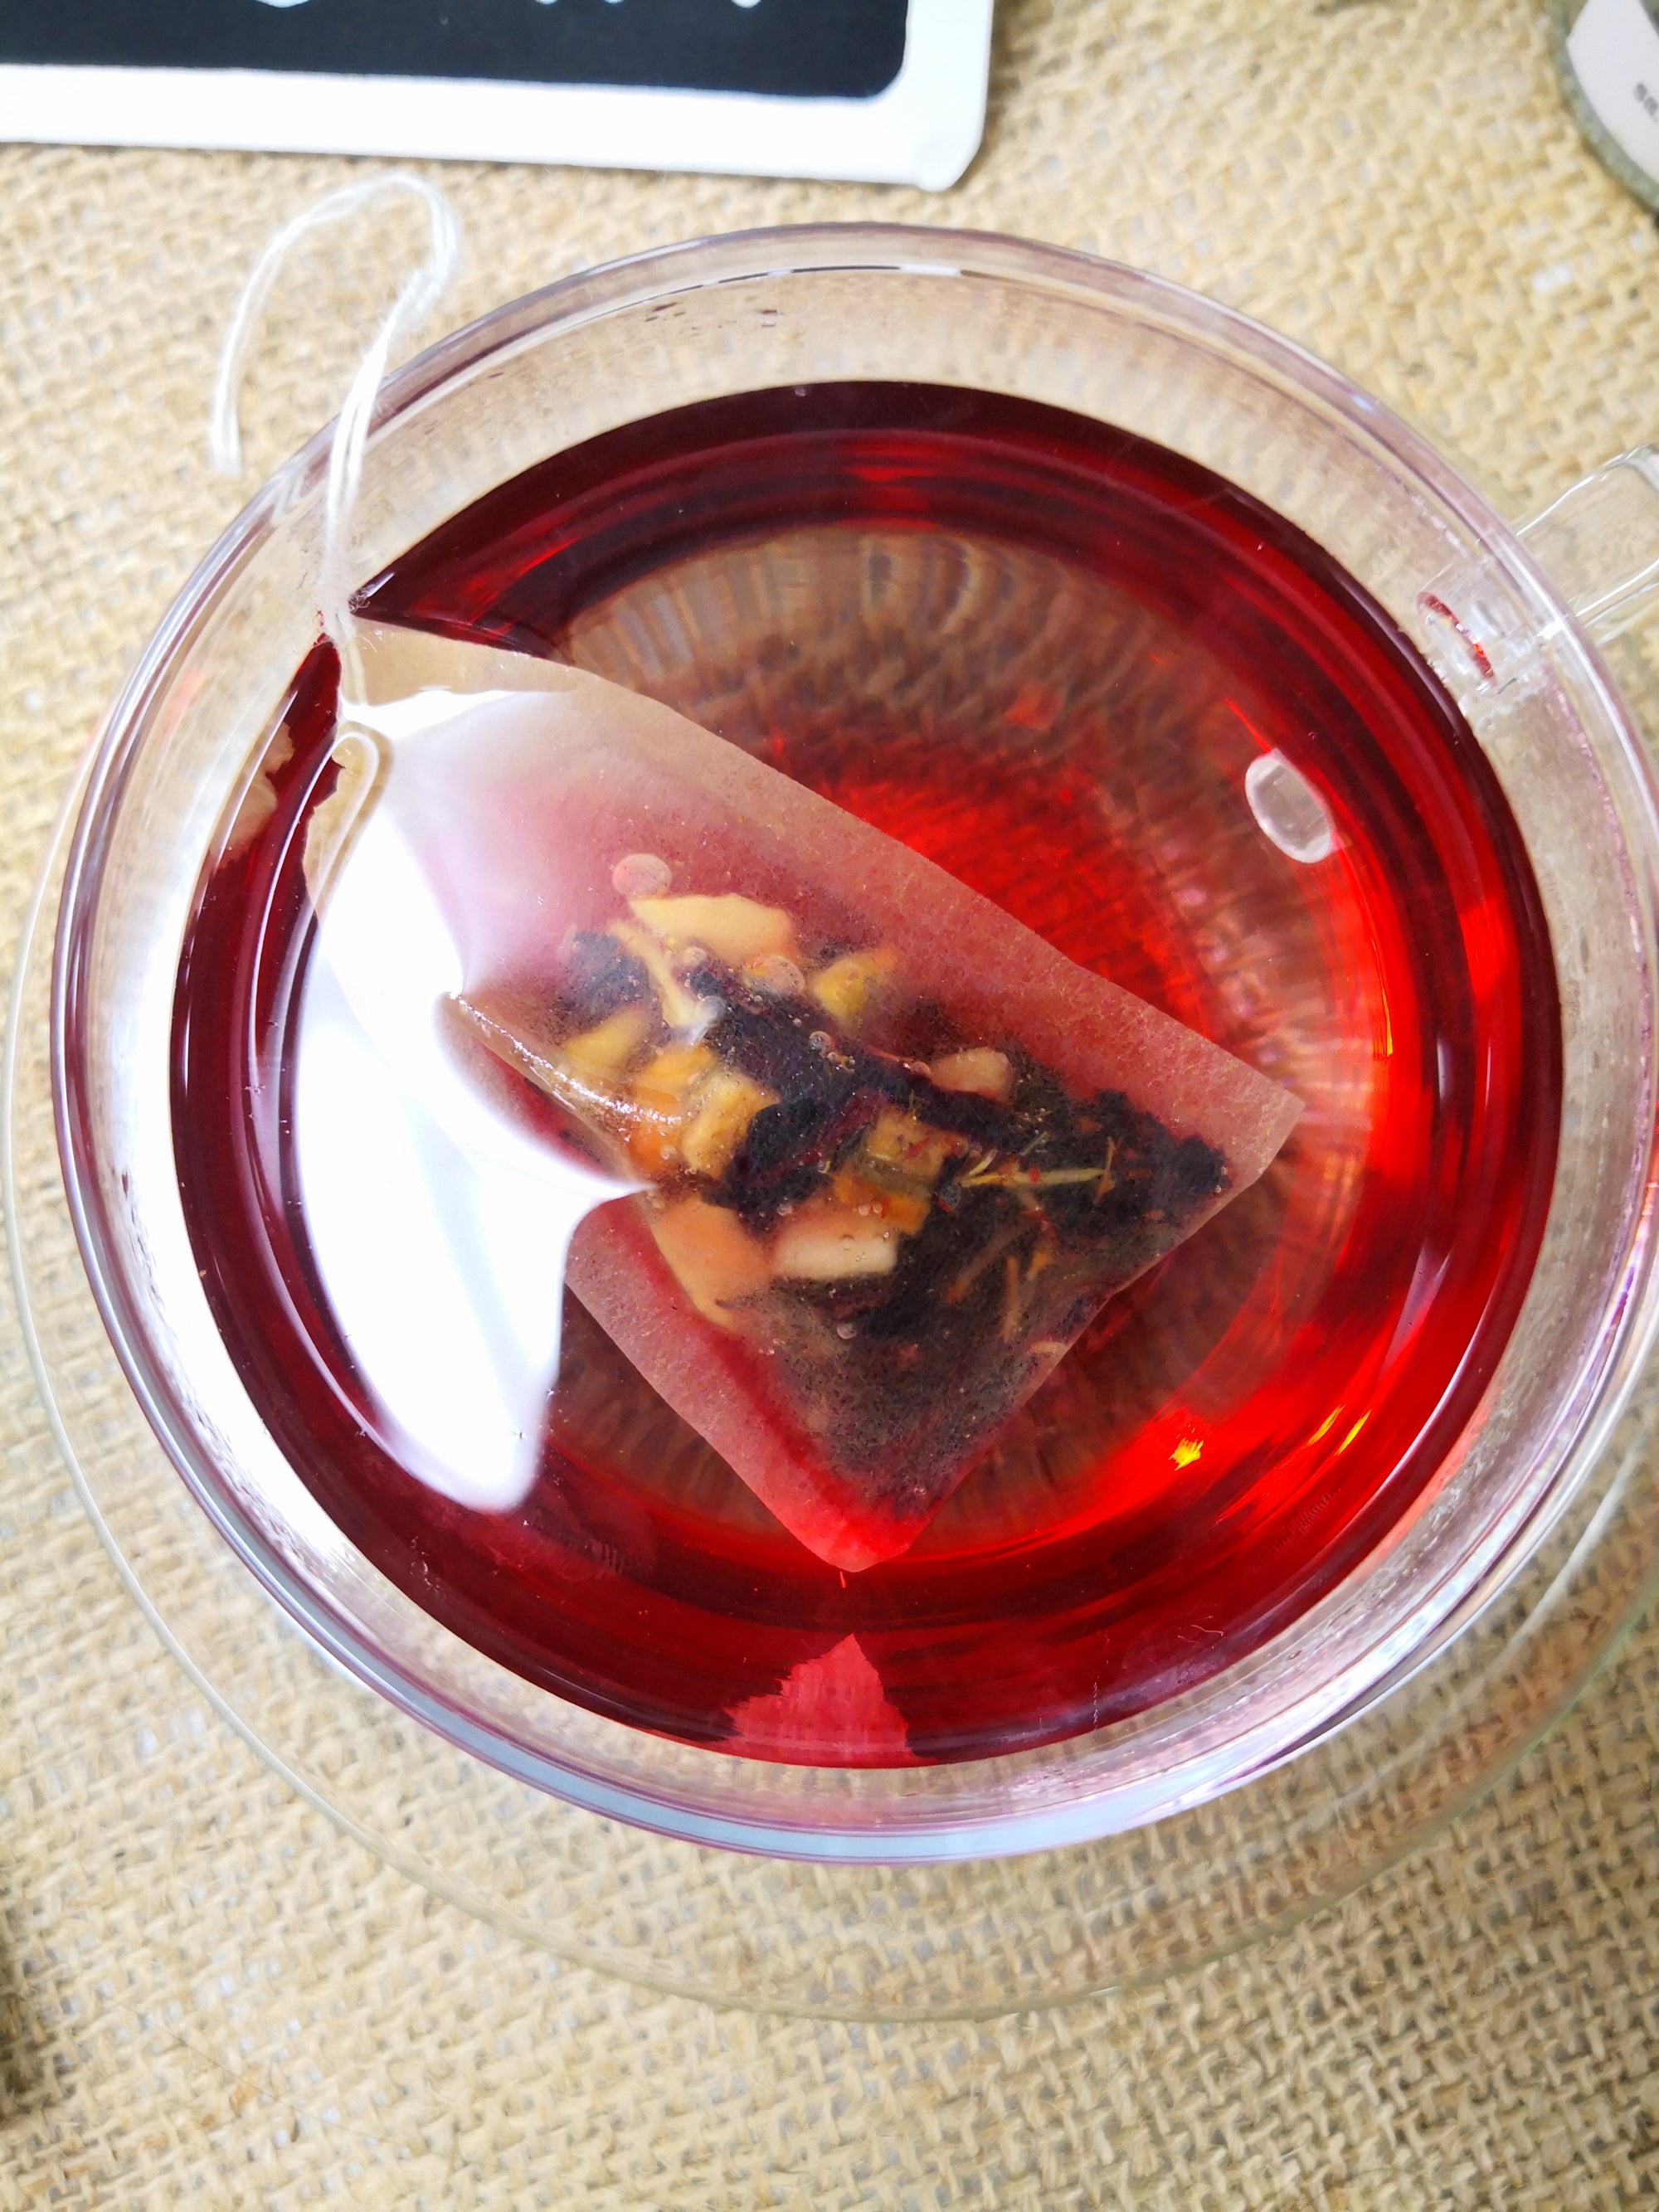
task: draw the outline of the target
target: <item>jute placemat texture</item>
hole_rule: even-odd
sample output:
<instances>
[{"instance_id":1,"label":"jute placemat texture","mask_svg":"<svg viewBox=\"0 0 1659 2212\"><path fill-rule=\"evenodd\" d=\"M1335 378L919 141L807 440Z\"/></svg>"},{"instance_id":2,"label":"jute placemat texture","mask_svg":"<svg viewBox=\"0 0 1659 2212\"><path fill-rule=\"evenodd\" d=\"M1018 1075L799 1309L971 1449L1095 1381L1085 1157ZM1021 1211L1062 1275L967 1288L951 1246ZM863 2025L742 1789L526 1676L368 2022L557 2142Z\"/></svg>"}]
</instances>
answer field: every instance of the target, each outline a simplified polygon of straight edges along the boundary
<instances>
[{"instance_id":1,"label":"jute placemat texture","mask_svg":"<svg viewBox=\"0 0 1659 2212\"><path fill-rule=\"evenodd\" d=\"M709 2207L1281 2208L1617 2207L1659 2198L1658 1632L1642 1631L1553 1738L1484 1805L1343 1906L1238 1959L1156 1990L985 2027L861 2028L749 2016L652 1996L516 1947L389 1872L270 1777L166 1656L118 1583L55 1455L9 1311L1 1316L0 2206L251 2205ZM757 223L868 216L1006 229L1148 265L1237 304L1308 343L1469 459L1500 501L1522 512L1596 460L1659 430L1659 231L1586 155L1558 100L1539 10L1511 0L1001 0L986 150L950 194L549 171L443 169L471 244L452 320L574 268L659 242ZM270 230L352 171L345 161L18 149L0 152L0 920L10 944L56 802L89 728L173 592L243 496L207 474L202 432L216 348L242 275ZM334 407L386 270L349 242L317 250L252 371L244 421L252 464L273 465ZM1650 727L1659 729L1659 690L1639 640L1618 665Z\"/></svg>"}]
</instances>

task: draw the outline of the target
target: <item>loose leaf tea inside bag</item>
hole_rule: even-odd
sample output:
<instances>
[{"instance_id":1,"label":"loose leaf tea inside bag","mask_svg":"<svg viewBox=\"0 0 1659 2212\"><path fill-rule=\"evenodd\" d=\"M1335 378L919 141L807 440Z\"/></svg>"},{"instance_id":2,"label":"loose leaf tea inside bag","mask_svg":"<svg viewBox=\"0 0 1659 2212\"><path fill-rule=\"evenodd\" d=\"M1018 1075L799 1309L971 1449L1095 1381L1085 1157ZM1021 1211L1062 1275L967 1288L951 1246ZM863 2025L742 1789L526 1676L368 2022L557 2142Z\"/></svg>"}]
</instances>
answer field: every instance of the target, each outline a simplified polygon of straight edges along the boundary
<instances>
[{"instance_id":1,"label":"loose leaf tea inside bag","mask_svg":"<svg viewBox=\"0 0 1659 2212\"><path fill-rule=\"evenodd\" d=\"M375 815L406 844L453 938L453 959L429 993L443 1050L502 1122L585 1163L592 1200L562 1255L568 1286L656 1391L707 1439L800 1542L847 1571L902 1553L1012 1413L1057 1364L1102 1304L1263 1172L1300 1112L1291 1095L1176 1021L1060 956L1033 933L908 848L661 705L582 672L469 644L367 625L357 635L365 738L343 742L334 793L314 815L307 872L324 915L353 867L353 837ZM381 903L382 957L399 958L398 914Z\"/></svg>"}]
</instances>

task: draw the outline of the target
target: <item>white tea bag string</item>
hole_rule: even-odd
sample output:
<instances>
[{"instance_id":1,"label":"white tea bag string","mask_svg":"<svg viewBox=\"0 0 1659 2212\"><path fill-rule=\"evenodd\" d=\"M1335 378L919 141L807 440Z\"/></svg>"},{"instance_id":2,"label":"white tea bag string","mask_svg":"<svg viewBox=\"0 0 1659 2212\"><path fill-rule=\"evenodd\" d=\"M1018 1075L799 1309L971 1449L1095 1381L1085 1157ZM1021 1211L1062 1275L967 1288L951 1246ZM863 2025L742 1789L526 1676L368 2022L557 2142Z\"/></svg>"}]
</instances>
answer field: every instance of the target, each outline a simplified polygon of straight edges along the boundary
<instances>
[{"instance_id":1,"label":"white tea bag string","mask_svg":"<svg viewBox=\"0 0 1659 2212\"><path fill-rule=\"evenodd\" d=\"M252 270L225 339L210 417L210 453L216 470L240 473L237 391L275 280L299 240L396 197L414 195L429 216L428 252L405 278L356 370L332 435L318 592L323 628L341 657L331 789L311 817L302 865L319 927L294 1048L294 1145L313 1255L334 1317L403 1464L433 1488L476 1510L514 1510L538 1479L549 1395L559 1373L566 1250L586 1215L637 1186L600 1173L527 1133L460 1073L441 1031L440 1012L467 980L459 942L408 829L422 793L441 808L449 780L466 772L466 721L483 699L454 696L386 666L386 646L353 615L355 517L375 399L395 351L436 304L459 258L457 222L442 196L416 176L395 171L330 195L274 236Z\"/></svg>"},{"instance_id":2,"label":"white tea bag string","mask_svg":"<svg viewBox=\"0 0 1659 2212\"><path fill-rule=\"evenodd\" d=\"M356 700L362 693L352 610L351 529L374 403L395 348L420 328L449 284L460 258L459 228L453 210L441 191L411 172L392 171L340 189L304 210L270 240L252 270L227 331L218 366L210 419L209 451L215 471L234 479L243 472L238 404L244 367L275 280L295 245L312 233L348 220L382 203L410 195L422 204L428 217L429 241L428 253L407 276L358 366L335 426L326 493L324 550L317 584L322 626L341 655L343 697Z\"/></svg>"}]
</instances>

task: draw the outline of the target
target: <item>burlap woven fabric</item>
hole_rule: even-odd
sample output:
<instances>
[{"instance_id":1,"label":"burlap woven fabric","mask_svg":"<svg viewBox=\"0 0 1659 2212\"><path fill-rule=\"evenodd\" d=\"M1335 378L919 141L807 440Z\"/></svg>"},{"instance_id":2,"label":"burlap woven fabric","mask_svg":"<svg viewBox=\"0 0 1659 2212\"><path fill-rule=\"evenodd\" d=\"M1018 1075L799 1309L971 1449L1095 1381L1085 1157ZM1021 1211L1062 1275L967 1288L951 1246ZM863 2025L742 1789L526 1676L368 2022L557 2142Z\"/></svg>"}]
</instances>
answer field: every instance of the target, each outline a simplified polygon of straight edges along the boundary
<instances>
[{"instance_id":1,"label":"burlap woven fabric","mask_svg":"<svg viewBox=\"0 0 1659 2212\"><path fill-rule=\"evenodd\" d=\"M9 1313L0 1322L4 1676L0 1692L0 2204L656 2207L1233 2208L1614 2207L1659 2197L1658 1634L1643 1631L1560 1729L1494 1797L1347 1904L1242 1957L1159 1989L986 2027L858 2028L749 2016L652 1996L515 1947L388 1871L271 1778L167 1658L122 1590L57 1461ZM471 240L454 320L580 265L698 233L804 218L884 216L1007 229L1149 265L1243 307L1312 346L1465 456L1503 504L1522 512L1597 459L1659 430L1659 233L1583 149L1555 91L1540 11L1511 0L1002 0L985 153L951 194L528 170L443 170ZM349 171L339 161L18 149L0 154L0 911L10 942L58 796L93 721L174 590L242 496L207 473L202 431L216 345L246 267L270 230ZM273 465L333 408L375 296L360 250L319 246L252 371L244 421L254 465ZM1637 707L1659 729L1659 684L1637 640L1617 659Z\"/></svg>"}]
</instances>

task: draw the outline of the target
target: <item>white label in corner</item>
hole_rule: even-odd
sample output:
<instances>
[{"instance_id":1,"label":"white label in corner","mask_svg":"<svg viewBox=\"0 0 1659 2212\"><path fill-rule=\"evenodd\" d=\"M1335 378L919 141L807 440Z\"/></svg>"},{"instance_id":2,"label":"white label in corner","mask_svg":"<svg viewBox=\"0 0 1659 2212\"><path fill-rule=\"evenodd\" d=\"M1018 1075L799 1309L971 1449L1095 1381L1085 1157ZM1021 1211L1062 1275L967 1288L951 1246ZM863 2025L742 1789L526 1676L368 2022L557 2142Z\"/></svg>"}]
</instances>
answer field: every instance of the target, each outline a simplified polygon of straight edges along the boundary
<instances>
[{"instance_id":1,"label":"white label in corner","mask_svg":"<svg viewBox=\"0 0 1659 2212\"><path fill-rule=\"evenodd\" d=\"M0 0L0 142L231 147L902 182L940 191L962 175L981 140L986 103L994 0L615 0L536 5L532 0Z\"/></svg>"},{"instance_id":2,"label":"white label in corner","mask_svg":"<svg viewBox=\"0 0 1659 2212\"><path fill-rule=\"evenodd\" d=\"M1659 30L1639 0L1588 0L1567 40L1567 57L1587 101L1618 145L1646 175L1659 183Z\"/></svg>"}]
</instances>

